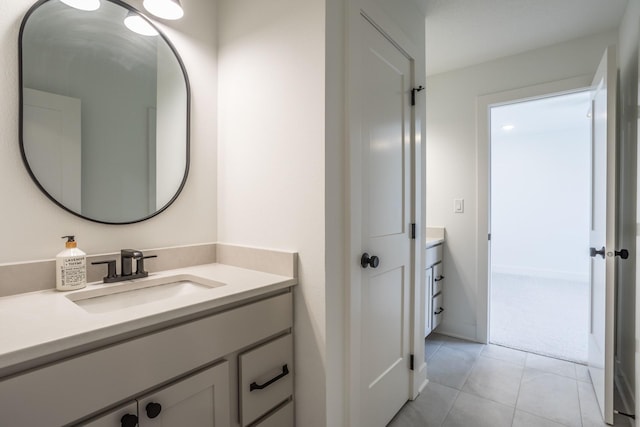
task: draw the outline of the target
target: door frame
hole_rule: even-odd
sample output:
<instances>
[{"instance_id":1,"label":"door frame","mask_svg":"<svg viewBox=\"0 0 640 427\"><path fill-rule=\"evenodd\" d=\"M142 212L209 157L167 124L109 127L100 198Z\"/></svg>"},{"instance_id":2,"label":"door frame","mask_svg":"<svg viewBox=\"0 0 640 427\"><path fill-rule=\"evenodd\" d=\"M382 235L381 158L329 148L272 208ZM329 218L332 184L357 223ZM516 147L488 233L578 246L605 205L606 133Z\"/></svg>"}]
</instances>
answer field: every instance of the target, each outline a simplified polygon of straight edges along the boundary
<instances>
[{"instance_id":1,"label":"door frame","mask_svg":"<svg viewBox=\"0 0 640 427\"><path fill-rule=\"evenodd\" d=\"M591 86L592 75L583 75L575 77L491 94L479 96L476 103L477 123L477 135L476 148L477 154L476 175L478 202L476 216L476 248L478 256L476 258L476 276L478 280L478 295L476 311L476 337L478 342L488 343L490 338L489 334L490 292L490 245L488 239L490 231L490 115L490 108L515 102L539 99L551 96L567 94L588 90Z\"/></svg>"},{"instance_id":2,"label":"door frame","mask_svg":"<svg viewBox=\"0 0 640 427\"><path fill-rule=\"evenodd\" d=\"M360 146L362 121L358 107L360 95L359 81L363 72L354 55L347 55L346 108L348 120L347 129L346 163L348 181L345 204L347 211L346 249L348 264L346 268L345 310L346 326L345 334L346 364L345 416L347 425L357 427L361 425L360 370L361 361L360 336L360 321L361 274L360 258L362 251L361 219L362 213L360 194L362 183L362 163ZM425 95L418 95L412 112L411 193L411 222L416 223L416 238L411 243L411 254L410 337L410 350L416 361L424 361L424 340L421 322L421 291L424 287L425 217L426 208L424 195L426 174L425 169L426 160L423 137L426 133ZM360 19L366 19L401 51L411 62L413 87L425 85L424 78L415 76L425 76L424 55L387 14L374 3L356 0L350 3L347 26L347 52L358 52L362 35L359 29ZM416 364L410 374L410 385L406 398L413 400L426 385L426 362Z\"/></svg>"}]
</instances>

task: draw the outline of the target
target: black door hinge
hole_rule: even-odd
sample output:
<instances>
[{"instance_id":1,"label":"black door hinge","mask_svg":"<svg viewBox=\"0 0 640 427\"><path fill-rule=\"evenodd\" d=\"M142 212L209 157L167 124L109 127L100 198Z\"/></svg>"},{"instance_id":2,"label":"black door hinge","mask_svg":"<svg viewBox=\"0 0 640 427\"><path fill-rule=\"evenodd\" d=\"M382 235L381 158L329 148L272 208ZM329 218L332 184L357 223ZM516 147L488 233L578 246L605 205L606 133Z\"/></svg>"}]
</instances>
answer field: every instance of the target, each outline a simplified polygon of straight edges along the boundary
<instances>
[{"instance_id":1,"label":"black door hinge","mask_svg":"<svg viewBox=\"0 0 640 427\"><path fill-rule=\"evenodd\" d=\"M488 236L488 240L491 241L491 235L489 232Z\"/></svg>"},{"instance_id":2,"label":"black door hinge","mask_svg":"<svg viewBox=\"0 0 640 427\"><path fill-rule=\"evenodd\" d=\"M415 88L411 89L411 106L415 106L416 105L415 96L416 92L419 92L425 89L421 84L418 88Z\"/></svg>"},{"instance_id":3,"label":"black door hinge","mask_svg":"<svg viewBox=\"0 0 640 427\"><path fill-rule=\"evenodd\" d=\"M410 370L414 371L414 355L412 354L410 354Z\"/></svg>"},{"instance_id":4,"label":"black door hinge","mask_svg":"<svg viewBox=\"0 0 640 427\"><path fill-rule=\"evenodd\" d=\"M411 239L415 239L416 237L416 225L417 224L413 223L411 225Z\"/></svg>"}]
</instances>

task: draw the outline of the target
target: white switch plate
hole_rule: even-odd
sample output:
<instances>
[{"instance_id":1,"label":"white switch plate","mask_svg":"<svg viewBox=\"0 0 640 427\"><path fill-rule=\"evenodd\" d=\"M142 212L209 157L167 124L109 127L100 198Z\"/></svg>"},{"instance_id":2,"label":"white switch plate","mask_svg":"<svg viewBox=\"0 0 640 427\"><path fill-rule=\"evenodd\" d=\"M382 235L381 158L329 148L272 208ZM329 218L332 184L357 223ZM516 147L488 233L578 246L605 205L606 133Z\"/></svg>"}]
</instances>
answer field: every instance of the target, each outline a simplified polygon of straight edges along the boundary
<instances>
[{"instance_id":1,"label":"white switch plate","mask_svg":"<svg viewBox=\"0 0 640 427\"><path fill-rule=\"evenodd\" d=\"M464 199L454 199L454 213L463 213L464 211Z\"/></svg>"}]
</instances>

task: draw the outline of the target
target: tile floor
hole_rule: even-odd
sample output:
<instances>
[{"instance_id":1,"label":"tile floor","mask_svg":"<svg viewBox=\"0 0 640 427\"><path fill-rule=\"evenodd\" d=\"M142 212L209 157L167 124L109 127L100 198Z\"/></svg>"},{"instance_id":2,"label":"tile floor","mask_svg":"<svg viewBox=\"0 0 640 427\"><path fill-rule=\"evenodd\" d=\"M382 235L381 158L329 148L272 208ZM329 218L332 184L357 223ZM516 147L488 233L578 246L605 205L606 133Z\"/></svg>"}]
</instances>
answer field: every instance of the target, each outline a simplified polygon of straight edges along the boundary
<instances>
[{"instance_id":1,"label":"tile floor","mask_svg":"<svg viewBox=\"0 0 640 427\"><path fill-rule=\"evenodd\" d=\"M433 333L426 341L426 352L429 383L417 399L406 404L389 425L393 427L584 427L606 426L601 418L586 366L493 345L485 345L461 340ZM626 427L632 426L627 417L616 415L615 426Z\"/></svg>"}]
</instances>

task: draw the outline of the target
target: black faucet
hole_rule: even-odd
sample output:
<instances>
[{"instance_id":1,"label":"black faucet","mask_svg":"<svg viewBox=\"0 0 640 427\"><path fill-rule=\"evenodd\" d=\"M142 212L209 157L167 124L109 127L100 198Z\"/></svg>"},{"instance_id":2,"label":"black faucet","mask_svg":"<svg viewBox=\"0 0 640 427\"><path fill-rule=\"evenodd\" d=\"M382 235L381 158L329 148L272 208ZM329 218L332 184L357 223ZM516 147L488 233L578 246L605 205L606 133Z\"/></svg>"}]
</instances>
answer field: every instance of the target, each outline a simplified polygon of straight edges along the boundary
<instances>
[{"instance_id":1,"label":"black faucet","mask_svg":"<svg viewBox=\"0 0 640 427\"><path fill-rule=\"evenodd\" d=\"M136 260L136 263L143 258L142 252L138 250L128 249L121 249L121 276L124 277L132 276L132 260ZM140 272L137 267L136 275ZM142 272L146 273L143 268Z\"/></svg>"},{"instance_id":2,"label":"black faucet","mask_svg":"<svg viewBox=\"0 0 640 427\"><path fill-rule=\"evenodd\" d=\"M116 260L112 260L93 262L92 265L101 264L108 264L108 273L103 279L103 283L110 283L129 280L146 277L148 276L148 272L144 268L144 259L153 258L157 257L157 255L144 256L141 251L132 249L121 249L121 274L117 276L116 269ZM132 265L134 259L136 262L136 270L133 274Z\"/></svg>"}]
</instances>

